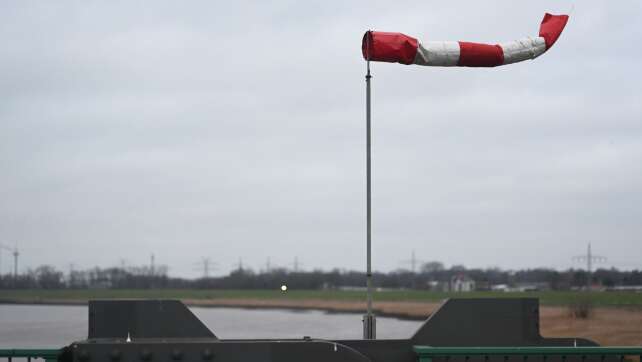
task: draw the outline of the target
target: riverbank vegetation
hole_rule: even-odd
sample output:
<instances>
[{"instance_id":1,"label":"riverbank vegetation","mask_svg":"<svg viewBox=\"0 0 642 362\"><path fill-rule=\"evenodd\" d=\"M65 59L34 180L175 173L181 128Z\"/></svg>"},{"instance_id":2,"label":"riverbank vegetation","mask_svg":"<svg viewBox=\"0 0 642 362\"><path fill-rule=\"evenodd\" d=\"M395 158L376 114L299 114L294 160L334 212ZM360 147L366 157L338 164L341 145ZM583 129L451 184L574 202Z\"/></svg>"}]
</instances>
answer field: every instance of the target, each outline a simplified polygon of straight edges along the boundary
<instances>
[{"instance_id":1,"label":"riverbank vegetation","mask_svg":"<svg viewBox=\"0 0 642 362\"><path fill-rule=\"evenodd\" d=\"M308 300L323 301L358 302L364 300L364 291L328 290L298 290L290 288L285 292L275 288L274 290L217 290L195 289L66 289L46 290L40 289L0 290L0 302L37 303L55 302L60 303L83 303L91 299L145 298L158 299L175 299L201 301L214 300L222 301L229 300L244 300L303 301ZM387 302L405 302L438 303L448 298L523 298L528 297L539 298L541 305L560 306L571 306L579 300L590 300L592 305L597 306L617 307L621 306L642 308L642 293L624 292L549 291L513 292L476 291L470 292L443 292L412 290L385 290L374 293L374 301Z\"/></svg>"},{"instance_id":2,"label":"riverbank vegetation","mask_svg":"<svg viewBox=\"0 0 642 362\"><path fill-rule=\"evenodd\" d=\"M18 274L0 275L0 290L5 289L178 289L229 290L277 290L284 284L295 290L319 290L358 289L366 283L364 272L334 269L329 271L317 270L310 271L290 270L283 268L275 268L257 273L249 269L239 268L226 275L212 277L208 276L194 279L180 278L169 275L167 267L154 266L100 268L96 267L83 270L74 270L64 273L51 266L44 265ZM424 263L417 271L400 269L386 273L378 272L374 273L374 286L381 289L407 289L436 292L463 291L565 291L589 288L595 290L642 290L642 270L625 271L614 269L600 269L590 274L583 270L571 269L564 271L543 268L512 271L495 268L477 269L456 265L449 268L438 262Z\"/></svg>"}]
</instances>

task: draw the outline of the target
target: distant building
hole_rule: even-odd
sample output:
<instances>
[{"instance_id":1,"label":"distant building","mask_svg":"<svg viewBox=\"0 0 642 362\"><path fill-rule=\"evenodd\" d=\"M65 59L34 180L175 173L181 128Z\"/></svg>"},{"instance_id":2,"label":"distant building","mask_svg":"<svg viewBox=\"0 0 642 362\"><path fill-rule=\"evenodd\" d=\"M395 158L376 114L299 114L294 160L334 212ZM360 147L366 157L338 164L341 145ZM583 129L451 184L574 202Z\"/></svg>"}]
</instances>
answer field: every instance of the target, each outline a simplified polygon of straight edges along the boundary
<instances>
[{"instance_id":1,"label":"distant building","mask_svg":"<svg viewBox=\"0 0 642 362\"><path fill-rule=\"evenodd\" d=\"M496 284L491 286L491 290L494 291L500 291L504 292L509 291L510 287L506 284Z\"/></svg>"},{"instance_id":2,"label":"distant building","mask_svg":"<svg viewBox=\"0 0 642 362\"><path fill-rule=\"evenodd\" d=\"M432 291L439 292L448 292L449 290L449 282L445 282L434 280L430 281L428 281L426 285L427 289Z\"/></svg>"},{"instance_id":3,"label":"distant building","mask_svg":"<svg viewBox=\"0 0 642 362\"><path fill-rule=\"evenodd\" d=\"M450 281L450 292L470 292L475 290L476 285L474 280L468 276L462 273L460 273L453 276Z\"/></svg>"},{"instance_id":4,"label":"distant building","mask_svg":"<svg viewBox=\"0 0 642 362\"><path fill-rule=\"evenodd\" d=\"M531 283L518 283L514 286L515 291L523 292L538 291L547 291L551 289L550 284L551 283L545 282L533 282Z\"/></svg>"},{"instance_id":5,"label":"distant building","mask_svg":"<svg viewBox=\"0 0 642 362\"><path fill-rule=\"evenodd\" d=\"M476 282L475 280L475 290L478 291L490 291L491 289L491 285L489 281L485 280L481 281L477 280Z\"/></svg>"},{"instance_id":6,"label":"distant building","mask_svg":"<svg viewBox=\"0 0 642 362\"><path fill-rule=\"evenodd\" d=\"M638 292L642 292L642 285L631 285L627 286L614 286L606 288L606 291L623 291Z\"/></svg>"},{"instance_id":7,"label":"distant building","mask_svg":"<svg viewBox=\"0 0 642 362\"><path fill-rule=\"evenodd\" d=\"M522 292L545 291L550 290L550 284L546 282L534 282L532 283L517 283L513 285L503 284L496 284L491 286L491 291L514 292Z\"/></svg>"}]
</instances>

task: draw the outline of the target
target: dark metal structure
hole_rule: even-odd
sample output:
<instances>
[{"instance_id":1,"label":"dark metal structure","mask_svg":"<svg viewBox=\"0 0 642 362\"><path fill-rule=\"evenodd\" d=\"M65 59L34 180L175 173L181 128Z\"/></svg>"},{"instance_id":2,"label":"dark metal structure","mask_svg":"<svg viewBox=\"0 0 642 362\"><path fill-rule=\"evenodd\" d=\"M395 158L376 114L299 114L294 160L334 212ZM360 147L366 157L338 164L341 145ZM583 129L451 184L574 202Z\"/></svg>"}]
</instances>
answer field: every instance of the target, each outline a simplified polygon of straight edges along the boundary
<instances>
[{"instance_id":1,"label":"dark metal structure","mask_svg":"<svg viewBox=\"0 0 642 362\"><path fill-rule=\"evenodd\" d=\"M563 347L598 346L594 342L585 339L565 338L543 338L539 332L539 305L536 299L525 298L515 299L449 299L408 339L382 340L326 340L303 337L299 339L225 340L219 339L178 300L114 300L89 302L89 326L88 339L74 343L64 349L59 360L66 362L134 362L168 361L277 362L417 362L419 346L446 347ZM469 361L468 357L455 357L451 360ZM475 357L480 361L489 361L487 357Z\"/></svg>"},{"instance_id":2,"label":"dark metal structure","mask_svg":"<svg viewBox=\"0 0 642 362\"><path fill-rule=\"evenodd\" d=\"M486 361L490 358L501 357L506 361L512 358L522 362L526 362L530 360L546 361L549 357L557 357L563 360L571 359L584 361L587 359L598 359L601 361L607 360L621 361L628 357L636 357L642 361L642 347L437 347L415 346L414 349L418 356L418 362L432 362L437 358L451 358L456 357L468 359L478 357L482 357Z\"/></svg>"}]
</instances>

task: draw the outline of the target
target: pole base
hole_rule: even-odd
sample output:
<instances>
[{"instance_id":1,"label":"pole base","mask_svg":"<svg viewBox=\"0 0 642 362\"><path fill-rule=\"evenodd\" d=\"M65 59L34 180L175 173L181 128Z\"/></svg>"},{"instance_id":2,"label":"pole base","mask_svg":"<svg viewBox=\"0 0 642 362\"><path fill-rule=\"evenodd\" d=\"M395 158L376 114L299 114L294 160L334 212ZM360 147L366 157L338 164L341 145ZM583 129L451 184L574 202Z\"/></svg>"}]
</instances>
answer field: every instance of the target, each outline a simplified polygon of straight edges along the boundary
<instances>
[{"instance_id":1,"label":"pole base","mask_svg":"<svg viewBox=\"0 0 642 362\"><path fill-rule=\"evenodd\" d=\"M363 317L363 339L370 340L376 339L376 318L374 314L365 314Z\"/></svg>"}]
</instances>

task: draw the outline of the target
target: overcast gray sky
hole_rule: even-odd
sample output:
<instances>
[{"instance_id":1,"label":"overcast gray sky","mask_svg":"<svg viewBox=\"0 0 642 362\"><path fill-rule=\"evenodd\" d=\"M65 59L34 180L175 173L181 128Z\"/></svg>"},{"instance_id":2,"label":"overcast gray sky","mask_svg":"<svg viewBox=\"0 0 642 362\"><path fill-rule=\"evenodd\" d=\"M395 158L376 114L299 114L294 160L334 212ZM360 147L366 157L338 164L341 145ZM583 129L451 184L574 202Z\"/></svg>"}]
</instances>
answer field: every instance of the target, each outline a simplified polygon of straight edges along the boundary
<instances>
[{"instance_id":1,"label":"overcast gray sky","mask_svg":"<svg viewBox=\"0 0 642 362\"><path fill-rule=\"evenodd\" d=\"M227 273L240 258L256 270L270 257L273 265L288 266L297 255L304 268L365 269L365 66L360 53L361 36L366 29L403 32L426 40L456 40L496 42L536 35L544 12L565 13L575 6L568 27L552 50L533 61L492 69L435 68L373 63L373 258L375 270L399 269L414 249L420 259L477 267L580 267L570 260L592 243L595 252L610 259L604 266L642 268L642 50L642 1L507 1L476 2L392 1L257 2L3 1L0 11L0 243L21 249L21 271L46 263L66 270L70 262L79 267L147 264L151 253L175 275L197 277L196 261L205 256L218 263L216 274ZM1 260L3 273L12 266L5 251Z\"/></svg>"}]
</instances>

